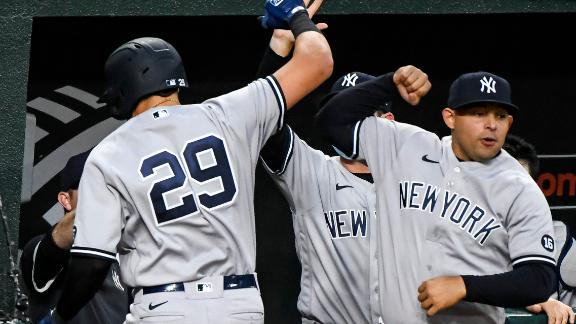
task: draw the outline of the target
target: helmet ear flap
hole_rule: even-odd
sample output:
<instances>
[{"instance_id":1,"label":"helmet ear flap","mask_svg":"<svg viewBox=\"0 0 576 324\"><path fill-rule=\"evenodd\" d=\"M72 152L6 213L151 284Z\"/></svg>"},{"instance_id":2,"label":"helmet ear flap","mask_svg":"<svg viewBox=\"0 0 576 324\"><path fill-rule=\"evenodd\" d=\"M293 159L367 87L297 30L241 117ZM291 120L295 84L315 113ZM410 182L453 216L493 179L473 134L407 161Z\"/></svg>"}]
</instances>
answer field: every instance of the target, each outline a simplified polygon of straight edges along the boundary
<instances>
[{"instance_id":1,"label":"helmet ear flap","mask_svg":"<svg viewBox=\"0 0 576 324\"><path fill-rule=\"evenodd\" d=\"M105 104L108 111L114 118L121 119L126 119L130 117L128 112L122 110L119 106L120 97L118 93L118 89L110 87L105 90L105 91L97 101L97 103L101 103Z\"/></svg>"}]
</instances>

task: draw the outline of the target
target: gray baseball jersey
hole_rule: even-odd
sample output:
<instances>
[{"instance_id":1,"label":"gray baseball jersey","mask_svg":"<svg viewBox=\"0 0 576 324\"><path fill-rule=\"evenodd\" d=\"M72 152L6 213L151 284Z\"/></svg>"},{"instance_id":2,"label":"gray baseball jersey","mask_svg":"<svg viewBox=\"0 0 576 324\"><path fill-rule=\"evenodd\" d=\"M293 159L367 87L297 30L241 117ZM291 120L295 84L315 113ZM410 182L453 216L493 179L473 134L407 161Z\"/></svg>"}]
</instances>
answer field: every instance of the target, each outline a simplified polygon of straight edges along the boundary
<instances>
[{"instance_id":1,"label":"gray baseball jersey","mask_svg":"<svg viewBox=\"0 0 576 324\"><path fill-rule=\"evenodd\" d=\"M575 244L576 240L572 236L569 227L561 221L554 220L553 224L555 236L555 241L557 245L556 251L557 269L559 276L559 281L557 290L551 297L573 307L576 307L576 248Z\"/></svg>"},{"instance_id":2,"label":"gray baseball jersey","mask_svg":"<svg viewBox=\"0 0 576 324\"><path fill-rule=\"evenodd\" d=\"M253 273L255 268L255 236L253 198L255 170L260 150L269 136L278 130L283 123L284 99L277 81L272 76L254 82L241 89L196 105L154 108L132 118L102 141L91 153L86 163L79 190L79 202L75 224L77 230L72 253L111 259L119 252L122 277L129 286L138 287L197 280L209 276Z\"/></svg>"},{"instance_id":3,"label":"gray baseball jersey","mask_svg":"<svg viewBox=\"0 0 576 324\"><path fill-rule=\"evenodd\" d=\"M356 176L343 167L338 157L330 157L321 152L310 147L288 127L280 134L289 137L288 144L275 150L282 157L279 164L280 168L271 166L264 153L262 159L267 170L280 188L292 211L297 253L302 266L301 289L297 305L302 317L324 323L374 323L377 319L377 314L371 314L370 299L377 287L377 270L370 271L370 259L375 260L375 242L370 240L370 234L375 217L375 197L374 186L369 182ZM269 149L269 143L264 150Z\"/></svg>"},{"instance_id":4,"label":"gray baseball jersey","mask_svg":"<svg viewBox=\"0 0 576 324\"><path fill-rule=\"evenodd\" d=\"M442 275L489 275L510 271L513 265L536 260L555 264L552 222L548 205L541 191L516 160L504 151L488 162L460 162L452 152L450 136L440 139L434 134L412 125L371 117L363 121L357 132L359 156L365 158L373 174L377 193L377 213L387 217L378 217L379 279L381 313L385 323L425 322L476 323L504 323L504 309L482 304L463 302L428 319L417 301L417 288L423 280Z\"/></svg>"}]
</instances>

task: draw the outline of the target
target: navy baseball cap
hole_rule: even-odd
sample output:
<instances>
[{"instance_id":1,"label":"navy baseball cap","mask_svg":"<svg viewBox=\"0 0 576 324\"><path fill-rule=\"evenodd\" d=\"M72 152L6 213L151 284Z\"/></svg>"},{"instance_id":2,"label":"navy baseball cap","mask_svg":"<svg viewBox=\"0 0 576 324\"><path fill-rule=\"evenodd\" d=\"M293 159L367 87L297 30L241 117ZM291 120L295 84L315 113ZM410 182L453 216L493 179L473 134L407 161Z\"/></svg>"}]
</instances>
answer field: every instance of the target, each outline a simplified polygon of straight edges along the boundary
<instances>
[{"instance_id":1,"label":"navy baseball cap","mask_svg":"<svg viewBox=\"0 0 576 324\"><path fill-rule=\"evenodd\" d=\"M351 72L342 76L332 85L331 90L321 101L320 104L322 106L330 99L339 92L346 89L357 85L361 83L375 79L377 77L361 72Z\"/></svg>"},{"instance_id":2,"label":"navy baseball cap","mask_svg":"<svg viewBox=\"0 0 576 324\"><path fill-rule=\"evenodd\" d=\"M86 161L91 151L90 150L71 157L64 168L60 173L60 191L66 192L71 189L78 189L79 184L83 169Z\"/></svg>"},{"instance_id":3,"label":"navy baseball cap","mask_svg":"<svg viewBox=\"0 0 576 324\"><path fill-rule=\"evenodd\" d=\"M448 103L447 104L449 108L456 109L472 104L479 103L492 103L501 105L507 109L509 113L515 113L519 112L519 108L511 102L511 88L509 83L506 79L488 72L480 71L476 72L463 74L456 79L452 84L449 91Z\"/></svg>"}]
</instances>

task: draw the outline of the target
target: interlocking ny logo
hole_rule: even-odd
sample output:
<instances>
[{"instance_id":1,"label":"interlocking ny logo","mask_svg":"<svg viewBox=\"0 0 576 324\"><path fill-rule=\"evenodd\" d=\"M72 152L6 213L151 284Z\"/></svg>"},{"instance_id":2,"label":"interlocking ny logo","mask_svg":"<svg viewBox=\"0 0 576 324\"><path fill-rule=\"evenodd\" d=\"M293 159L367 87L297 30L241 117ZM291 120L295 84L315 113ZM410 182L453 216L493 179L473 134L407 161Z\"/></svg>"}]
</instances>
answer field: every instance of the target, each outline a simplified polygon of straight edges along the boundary
<instances>
[{"instance_id":1,"label":"interlocking ny logo","mask_svg":"<svg viewBox=\"0 0 576 324\"><path fill-rule=\"evenodd\" d=\"M496 93L496 87L495 89L496 82L491 76L488 80L485 75L480 81L481 83L481 92L484 92L485 86L486 88L486 93L492 93L490 92Z\"/></svg>"},{"instance_id":2,"label":"interlocking ny logo","mask_svg":"<svg viewBox=\"0 0 576 324\"><path fill-rule=\"evenodd\" d=\"M348 73L344 78L344 79L341 85L345 87L355 86L357 81L358 77L356 73Z\"/></svg>"}]
</instances>

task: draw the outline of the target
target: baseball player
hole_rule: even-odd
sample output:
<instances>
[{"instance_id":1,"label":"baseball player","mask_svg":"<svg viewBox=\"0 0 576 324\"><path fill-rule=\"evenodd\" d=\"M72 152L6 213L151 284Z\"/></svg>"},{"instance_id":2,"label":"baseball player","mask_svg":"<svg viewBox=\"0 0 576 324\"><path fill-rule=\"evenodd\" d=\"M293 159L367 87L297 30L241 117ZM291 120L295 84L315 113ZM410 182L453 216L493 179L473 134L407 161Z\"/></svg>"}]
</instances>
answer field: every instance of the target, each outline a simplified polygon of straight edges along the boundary
<instances>
[{"instance_id":1,"label":"baseball player","mask_svg":"<svg viewBox=\"0 0 576 324\"><path fill-rule=\"evenodd\" d=\"M556 255L558 262L557 266L558 280L559 278L558 288L553 297L558 300L572 307L576 307L576 271L575 267L576 263L576 240L573 233L567 225L561 221L554 221L553 224L554 228L555 238L559 245Z\"/></svg>"},{"instance_id":2,"label":"baseball player","mask_svg":"<svg viewBox=\"0 0 576 324\"><path fill-rule=\"evenodd\" d=\"M118 250L123 280L135 289L134 302L126 319L128 323L142 321L164 323L263 323L263 307L255 274L255 243L253 197L255 169L260 149L270 136L283 127L283 113L330 76L332 69L332 57L327 41L310 20L301 0L266 1L266 13L261 22L265 28L290 28L296 37L294 57L272 75L254 82L243 88L196 105L179 106L178 89L188 85L181 59L174 47L159 38L140 38L127 42L112 53L106 63L107 88L101 100L113 106L112 113L118 117L132 117L95 147L87 161L80 186L79 203L75 225L76 231L68 280L53 317L71 318L94 288Z\"/></svg>"},{"instance_id":3,"label":"baseball player","mask_svg":"<svg viewBox=\"0 0 576 324\"><path fill-rule=\"evenodd\" d=\"M550 322L557 323L557 322L566 323L569 319L570 323L574 323L574 312L570 306L576 306L576 297L574 293L574 286L576 281L573 269L575 264L574 239L568 226L561 221L555 220L553 222L555 242L560 245L556 249L557 266L556 270L558 277L557 289L548 301L528 307L529 310L538 313L544 311L547 315ZM522 165L532 178L536 179L540 171L538 156L535 147L522 138L516 135L509 134L506 138L503 148Z\"/></svg>"},{"instance_id":4,"label":"baseball player","mask_svg":"<svg viewBox=\"0 0 576 324\"><path fill-rule=\"evenodd\" d=\"M33 238L25 246L22 252L20 263L24 283L28 293L30 303L29 314L33 323L37 323L49 310L55 306L61 293L64 280L68 268L69 252L73 242L73 226L78 194L78 187L84 165L90 151L86 151L70 158L60 174L60 191L57 199L64 209L66 215L47 233ZM128 310L128 294L127 289L120 279L118 262L112 262L103 284L89 301L69 322L81 324L102 323L122 323Z\"/></svg>"},{"instance_id":5,"label":"baseball player","mask_svg":"<svg viewBox=\"0 0 576 324\"><path fill-rule=\"evenodd\" d=\"M366 104L348 105L355 96L389 97L385 86L401 82L410 85L399 91L407 101L419 100L419 88L424 81L414 78L414 67L403 67L392 76L383 76L342 92L333 97L319 114L319 125L329 140L351 158L366 159L374 177L377 195L378 233L380 310L385 323L428 322L473 323L504 323L505 317L503 307L521 307L545 301L554 289L554 242L550 212L542 192L516 161L501 148L517 108L511 101L509 84L505 79L487 72L465 73L454 81L450 89L448 105L441 113L452 134L440 140L436 135L415 126L371 117L376 107Z\"/></svg>"},{"instance_id":6,"label":"baseball player","mask_svg":"<svg viewBox=\"0 0 576 324\"><path fill-rule=\"evenodd\" d=\"M370 270L371 260L375 260L375 240L370 239L375 219L375 195L372 177L368 168L364 163L336 156L331 157L309 146L287 125L268 140L261 153L261 159L265 168L279 187L287 201L292 212L297 252L302 267L300 290L297 307L302 316L302 323L378 323L379 316L370 305L377 285L376 269ZM288 60L293 39L289 32L276 29L260 65L258 75L267 75ZM346 74L337 80L323 102L343 89L371 80L373 76L358 72ZM321 3L316 0L308 10L311 15ZM380 113L383 117L392 119L393 115L388 111ZM390 109L386 102L382 102L383 109ZM322 30L326 25L318 24Z\"/></svg>"}]
</instances>

